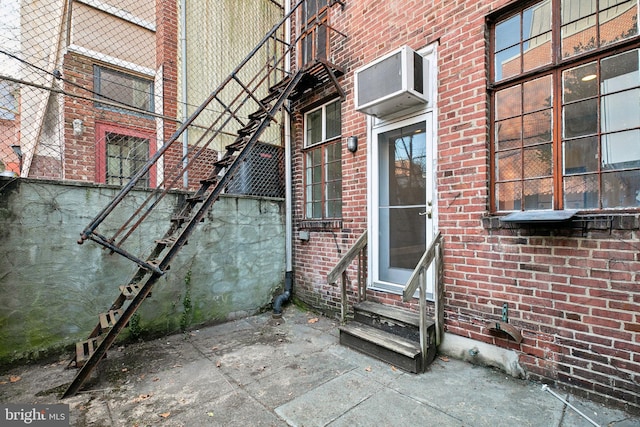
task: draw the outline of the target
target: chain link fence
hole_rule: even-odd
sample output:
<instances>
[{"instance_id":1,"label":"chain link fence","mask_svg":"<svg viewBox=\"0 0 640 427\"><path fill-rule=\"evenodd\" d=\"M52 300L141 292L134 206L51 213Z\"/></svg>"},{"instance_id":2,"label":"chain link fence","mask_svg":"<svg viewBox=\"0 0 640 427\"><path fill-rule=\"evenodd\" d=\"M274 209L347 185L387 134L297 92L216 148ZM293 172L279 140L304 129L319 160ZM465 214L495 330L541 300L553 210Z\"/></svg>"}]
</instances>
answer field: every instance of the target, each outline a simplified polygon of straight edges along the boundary
<instances>
[{"instance_id":1,"label":"chain link fence","mask_svg":"<svg viewBox=\"0 0 640 427\"><path fill-rule=\"evenodd\" d=\"M284 0L205 0L196 2L128 0L50 0L45 2L0 0L0 175L79 181L122 186L146 163L198 108L216 87L226 80L231 72L284 14ZM235 131L241 124L217 134L214 142L203 137L221 110L213 103L202 112L180 136L178 148L166 151L160 160L137 184L141 187L196 188L226 147L236 139ZM237 180L229 186L229 191L282 197L282 173L281 128L272 125L262 136L254 154L247 156L247 165L239 168ZM269 52L259 52L256 68L269 61ZM235 113L243 122L251 112L241 109ZM199 153L192 162L191 155Z\"/></svg>"}]
</instances>

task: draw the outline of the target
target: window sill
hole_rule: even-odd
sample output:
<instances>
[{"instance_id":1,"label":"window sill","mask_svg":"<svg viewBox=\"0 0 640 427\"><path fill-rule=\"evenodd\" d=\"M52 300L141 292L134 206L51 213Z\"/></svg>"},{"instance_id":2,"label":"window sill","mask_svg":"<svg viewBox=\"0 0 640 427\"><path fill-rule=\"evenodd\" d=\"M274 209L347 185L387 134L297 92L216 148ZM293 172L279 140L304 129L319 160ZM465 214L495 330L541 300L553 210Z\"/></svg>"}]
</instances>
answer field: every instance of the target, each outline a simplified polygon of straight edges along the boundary
<instances>
[{"instance_id":1,"label":"window sill","mask_svg":"<svg viewBox=\"0 0 640 427\"><path fill-rule=\"evenodd\" d=\"M315 231L328 230L341 229L343 224L342 219L306 219L301 221L299 225L299 229Z\"/></svg>"},{"instance_id":2,"label":"window sill","mask_svg":"<svg viewBox=\"0 0 640 427\"><path fill-rule=\"evenodd\" d=\"M528 211L513 212L499 218L501 222L514 223L552 223L565 222L570 220L577 214L578 210L532 210Z\"/></svg>"},{"instance_id":3,"label":"window sill","mask_svg":"<svg viewBox=\"0 0 640 427\"><path fill-rule=\"evenodd\" d=\"M604 231L608 232L617 231L631 231L640 230L640 213L625 213L621 212L603 213L577 213L569 210L566 214L555 214L556 220L512 220L505 220L506 215L495 214L486 216L482 218L482 225L485 230L506 230L521 229L552 230L577 230L583 233L591 231ZM568 217L559 221L563 215ZM551 214L549 218L555 218Z\"/></svg>"}]
</instances>

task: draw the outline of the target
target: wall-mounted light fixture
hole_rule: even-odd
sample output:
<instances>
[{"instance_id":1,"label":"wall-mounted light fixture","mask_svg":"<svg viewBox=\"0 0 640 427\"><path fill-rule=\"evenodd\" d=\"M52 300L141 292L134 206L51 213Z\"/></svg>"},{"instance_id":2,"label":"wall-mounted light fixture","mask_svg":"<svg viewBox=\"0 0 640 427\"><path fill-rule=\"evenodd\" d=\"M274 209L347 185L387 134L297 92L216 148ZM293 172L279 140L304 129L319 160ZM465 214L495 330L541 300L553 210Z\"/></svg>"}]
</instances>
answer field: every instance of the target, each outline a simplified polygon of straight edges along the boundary
<instances>
[{"instance_id":1,"label":"wall-mounted light fixture","mask_svg":"<svg viewBox=\"0 0 640 427\"><path fill-rule=\"evenodd\" d=\"M79 136L82 134L83 130L83 123L81 119L74 119L72 123L73 127L73 133L75 136Z\"/></svg>"},{"instance_id":2,"label":"wall-mounted light fixture","mask_svg":"<svg viewBox=\"0 0 640 427\"><path fill-rule=\"evenodd\" d=\"M347 148L351 153L355 153L357 151L358 145L358 140L357 136L349 136L347 139Z\"/></svg>"}]
</instances>

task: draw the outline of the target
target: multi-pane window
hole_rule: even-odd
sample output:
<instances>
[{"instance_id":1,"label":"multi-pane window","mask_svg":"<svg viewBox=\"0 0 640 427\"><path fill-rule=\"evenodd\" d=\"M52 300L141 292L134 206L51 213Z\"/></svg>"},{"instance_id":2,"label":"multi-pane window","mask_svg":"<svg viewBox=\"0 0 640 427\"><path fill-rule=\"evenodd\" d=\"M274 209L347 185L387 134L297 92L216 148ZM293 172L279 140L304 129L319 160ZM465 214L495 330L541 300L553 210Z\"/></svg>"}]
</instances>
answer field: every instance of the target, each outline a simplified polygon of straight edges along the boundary
<instances>
[{"instance_id":1,"label":"multi-pane window","mask_svg":"<svg viewBox=\"0 0 640 427\"><path fill-rule=\"evenodd\" d=\"M106 161L106 184L125 185L144 166L148 159L149 153L149 139L128 135L126 135L110 132L105 133ZM149 177L148 173L137 181L136 186L146 188L150 186Z\"/></svg>"},{"instance_id":2,"label":"multi-pane window","mask_svg":"<svg viewBox=\"0 0 640 427\"><path fill-rule=\"evenodd\" d=\"M95 65L94 68L94 89L96 93L96 99L110 102L108 103L98 103L99 106L106 108L118 108L111 103L121 104L124 107L131 107L137 110L152 112L154 111L153 96L153 81Z\"/></svg>"},{"instance_id":3,"label":"multi-pane window","mask_svg":"<svg viewBox=\"0 0 640 427\"><path fill-rule=\"evenodd\" d=\"M523 7L493 21L491 52L492 63L491 88L492 99L493 211L546 209L583 209L628 208L640 206L640 91L638 13L638 1L606 0L546 0L533 3L529 2Z\"/></svg>"},{"instance_id":4,"label":"multi-pane window","mask_svg":"<svg viewBox=\"0 0 640 427\"><path fill-rule=\"evenodd\" d=\"M306 114L304 119L306 156L305 161L305 217L311 219L340 218L342 214L342 176L340 135L341 137L341 104L339 100L324 105Z\"/></svg>"},{"instance_id":5,"label":"multi-pane window","mask_svg":"<svg viewBox=\"0 0 640 427\"><path fill-rule=\"evenodd\" d=\"M301 6L301 15L300 13L301 26L300 47L301 57L299 58L301 66L314 61L316 59L322 59L326 58L328 40L327 35L328 0L306 0Z\"/></svg>"}]
</instances>

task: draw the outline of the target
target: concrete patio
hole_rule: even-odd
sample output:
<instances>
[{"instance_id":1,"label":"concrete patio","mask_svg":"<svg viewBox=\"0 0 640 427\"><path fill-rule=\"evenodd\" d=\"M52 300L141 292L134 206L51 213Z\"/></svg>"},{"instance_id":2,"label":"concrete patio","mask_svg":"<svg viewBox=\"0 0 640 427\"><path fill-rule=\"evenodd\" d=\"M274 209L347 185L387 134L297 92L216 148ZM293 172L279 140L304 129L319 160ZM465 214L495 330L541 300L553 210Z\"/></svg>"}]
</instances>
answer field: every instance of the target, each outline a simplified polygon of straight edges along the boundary
<instances>
[{"instance_id":1,"label":"concrete patio","mask_svg":"<svg viewBox=\"0 0 640 427\"><path fill-rule=\"evenodd\" d=\"M593 425L623 427L640 426L640 417L577 398L559 390L553 390L595 423L590 422L537 383L512 378L499 371L440 356L424 375L409 374L338 345L337 321L289 305L281 319L273 319L270 313L152 341L112 348L93 377L76 396L60 401L59 396L73 378L75 371L65 369L67 360L41 365L20 366L0 375L0 403L43 404L65 403L70 406L70 425L75 426L311 426L550 426L573 427Z\"/></svg>"}]
</instances>

